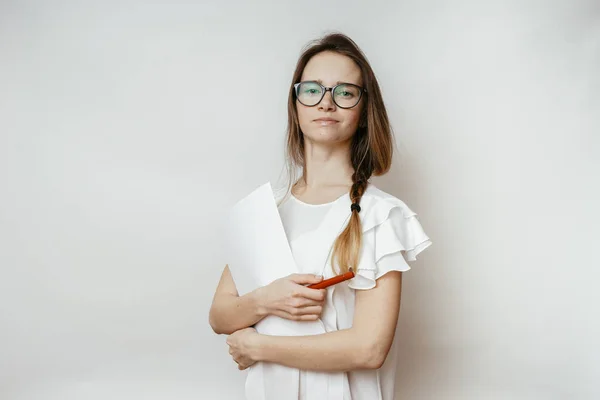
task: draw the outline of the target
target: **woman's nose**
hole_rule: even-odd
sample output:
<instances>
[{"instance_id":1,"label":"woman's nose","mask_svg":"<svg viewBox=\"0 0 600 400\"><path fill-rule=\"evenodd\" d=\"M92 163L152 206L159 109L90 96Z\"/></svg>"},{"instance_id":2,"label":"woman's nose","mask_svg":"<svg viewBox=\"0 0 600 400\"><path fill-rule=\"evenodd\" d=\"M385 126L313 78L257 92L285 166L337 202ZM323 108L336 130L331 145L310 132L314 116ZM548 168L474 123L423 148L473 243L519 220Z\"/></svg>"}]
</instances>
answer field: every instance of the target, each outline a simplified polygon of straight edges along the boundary
<instances>
[{"instance_id":1,"label":"woman's nose","mask_svg":"<svg viewBox=\"0 0 600 400\"><path fill-rule=\"evenodd\" d=\"M335 108L335 104L333 101L333 92L330 90L328 90L319 104L319 109L323 109L328 110L333 109Z\"/></svg>"}]
</instances>

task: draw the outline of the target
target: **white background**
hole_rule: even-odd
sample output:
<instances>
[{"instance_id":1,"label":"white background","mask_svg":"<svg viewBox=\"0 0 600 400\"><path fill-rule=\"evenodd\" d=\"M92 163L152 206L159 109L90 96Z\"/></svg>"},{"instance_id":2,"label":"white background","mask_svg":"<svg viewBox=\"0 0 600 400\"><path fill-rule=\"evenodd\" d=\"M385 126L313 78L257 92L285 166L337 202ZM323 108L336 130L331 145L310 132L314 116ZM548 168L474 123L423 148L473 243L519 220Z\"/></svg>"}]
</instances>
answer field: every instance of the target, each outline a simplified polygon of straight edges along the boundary
<instances>
[{"instance_id":1,"label":"white background","mask_svg":"<svg viewBox=\"0 0 600 400\"><path fill-rule=\"evenodd\" d=\"M433 244L405 275L401 315L402 343L397 389L401 399L519 400L598 399L600 317L598 241L600 237L600 7L599 1L393 1L155 2L5 1L0 2L0 396L1 400L241 399L245 375L230 358L224 338L211 332L207 312L226 257L219 234L220 219L230 205L265 181L278 179L282 168L287 94L301 46L335 29L350 35L366 53L379 80L396 137L398 151L390 174L373 182L403 200L417 213Z\"/></svg>"}]
</instances>

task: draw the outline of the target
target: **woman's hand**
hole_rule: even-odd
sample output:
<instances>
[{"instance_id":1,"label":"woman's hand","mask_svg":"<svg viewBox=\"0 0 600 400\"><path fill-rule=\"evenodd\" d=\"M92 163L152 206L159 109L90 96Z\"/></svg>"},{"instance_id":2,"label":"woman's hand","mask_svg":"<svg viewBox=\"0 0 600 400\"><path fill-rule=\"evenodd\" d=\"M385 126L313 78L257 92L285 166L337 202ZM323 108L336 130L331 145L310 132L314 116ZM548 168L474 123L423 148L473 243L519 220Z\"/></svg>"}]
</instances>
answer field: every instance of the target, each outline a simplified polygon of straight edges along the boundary
<instances>
[{"instance_id":1,"label":"woman's hand","mask_svg":"<svg viewBox=\"0 0 600 400\"><path fill-rule=\"evenodd\" d=\"M318 319L322 311L326 296L327 289L310 289L303 285L308 284L312 284L320 282L324 278L309 274L292 274L274 281L268 285L263 287L258 290L259 301L265 314L272 314L289 320L302 321L313 321Z\"/></svg>"},{"instance_id":2,"label":"woman's hand","mask_svg":"<svg viewBox=\"0 0 600 400\"><path fill-rule=\"evenodd\" d=\"M259 348L258 341L260 335L254 328L250 327L236 331L227 338L226 342L229 346L229 352L233 359L238 365L238 370L244 370L258 361L257 357L255 355L257 349Z\"/></svg>"}]
</instances>

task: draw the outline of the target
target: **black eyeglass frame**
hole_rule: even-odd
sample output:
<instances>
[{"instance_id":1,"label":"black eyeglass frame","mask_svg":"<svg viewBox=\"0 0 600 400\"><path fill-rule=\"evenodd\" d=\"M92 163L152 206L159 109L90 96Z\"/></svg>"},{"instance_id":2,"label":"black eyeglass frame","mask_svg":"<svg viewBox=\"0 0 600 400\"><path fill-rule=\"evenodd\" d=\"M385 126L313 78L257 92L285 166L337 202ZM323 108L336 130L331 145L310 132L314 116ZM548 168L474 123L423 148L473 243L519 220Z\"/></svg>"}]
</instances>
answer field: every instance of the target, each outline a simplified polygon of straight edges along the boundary
<instances>
[{"instance_id":1,"label":"black eyeglass frame","mask_svg":"<svg viewBox=\"0 0 600 400\"><path fill-rule=\"evenodd\" d=\"M325 96L326 92L331 91L332 95L332 99L335 104L339 107L343 109L350 109L356 107L360 102L363 96L363 93L367 93L367 89L355 84L350 83L342 82L332 87L327 87L323 85L316 81L303 81L294 84L294 94L296 98L299 102L305 106L309 107L313 107L318 105L322 100ZM344 107L339 105L335 100L334 92L337 87L344 85L348 85L353 86L359 89L359 97L356 102L356 104L350 107ZM314 83L318 85L322 88L322 95L320 99L313 105L307 105L303 103L299 98L298 93L298 87L302 84L306 83Z\"/></svg>"}]
</instances>

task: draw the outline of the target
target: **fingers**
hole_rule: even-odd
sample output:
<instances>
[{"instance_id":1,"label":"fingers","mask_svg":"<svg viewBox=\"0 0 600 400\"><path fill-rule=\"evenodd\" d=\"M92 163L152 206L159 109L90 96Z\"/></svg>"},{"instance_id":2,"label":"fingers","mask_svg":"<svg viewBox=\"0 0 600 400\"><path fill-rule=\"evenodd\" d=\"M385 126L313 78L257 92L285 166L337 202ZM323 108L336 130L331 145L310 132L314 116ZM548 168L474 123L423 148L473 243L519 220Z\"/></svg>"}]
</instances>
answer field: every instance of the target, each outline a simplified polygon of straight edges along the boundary
<instances>
[{"instance_id":1,"label":"fingers","mask_svg":"<svg viewBox=\"0 0 600 400\"><path fill-rule=\"evenodd\" d=\"M312 289L300 286L298 287L294 297L302 297L316 301L321 302L325 300L327 289Z\"/></svg>"},{"instance_id":2,"label":"fingers","mask_svg":"<svg viewBox=\"0 0 600 400\"><path fill-rule=\"evenodd\" d=\"M234 362L238 365L238 369L240 370L244 370L255 364L255 361L254 361L247 357L243 356L238 352L236 351L230 346L229 350L229 354L231 355Z\"/></svg>"},{"instance_id":3,"label":"fingers","mask_svg":"<svg viewBox=\"0 0 600 400\"><path fill-rule=\"evenodd\" d=\"M322 306L318 305L314 306L311 306L291 309L288 313L298 316L307 315L314 315L318 316L321 314L322 310Z\"/></svg>"},{"instance_id":4,"label":"fingers","mask_svg":"<svg viewBox=\"0 0 600 400\"><path fill-rule=\"evenodd\" d=\"M311 274L291 274L289 277L292 281L296 283L301 285L308 284L313 284L322 281L323 277Z\"/></svg>"},{"instance_id":5,"label":"fingers","mask_svg":"<svg viewBox=\"0 0 600 400\"><path fill-rule=\"evenodd\" d=\"M312 306L322 306L324 305L324 301L313 300L308 298L302 297L294 297L290 299L289 299L287 303L288 306L295 308L300 308Z\"/></svg>"},{"instance_id":6,"label":"fingers","mask_svg":"<svg viewBox=\"0 0 600 400\"><path fill-rule=\"evenodd\" d=\"M244 370L255 364L255 362L248 359L242 357L238 357L234 356L233 361L238 365L238 369L240 370Z\"/></svg>"},{"instance_id":7,"label":"fingers","mask_svg":"<svg viewBox=\"0 0 600 400\"><path fill-rule=\"evenodd\" d=\"M295 311L296 309L290 308L289 311L291 312L279 310L273 314L282 318L294 321L314 321L318 319L320 315L316 314L317 313L311 314L300 314Z\"/></svg>"},{"instance_id":8,"label":"fingers","mask_svg":"<svg viewBox=\"0 0 600 400\"><path fill-rule=\"evenodd\" d=\"M251 362L247 361L241 362L236 361L236 362L238 365L238 369L240 370L244 370L255 364L255 362Z\"/></svg>"}]
</instances>

